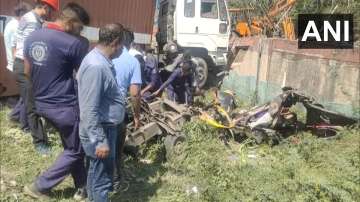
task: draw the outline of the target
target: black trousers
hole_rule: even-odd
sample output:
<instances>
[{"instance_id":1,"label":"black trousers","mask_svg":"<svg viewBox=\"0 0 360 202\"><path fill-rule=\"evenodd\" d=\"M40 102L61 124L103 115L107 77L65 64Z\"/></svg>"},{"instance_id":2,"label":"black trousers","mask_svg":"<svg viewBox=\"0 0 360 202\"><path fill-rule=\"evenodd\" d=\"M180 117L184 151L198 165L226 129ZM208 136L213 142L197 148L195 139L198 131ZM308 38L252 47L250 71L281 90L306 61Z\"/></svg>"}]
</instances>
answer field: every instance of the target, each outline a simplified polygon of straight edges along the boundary
<instances>
[{"instance_id":1,"label":"black trousers","mask_svg":"<svg viewBox=\"0 0 360 202\"><path fill-rule=\"evenodd\" d=\"M25 106L26 113L27 119L33 140L34 145L45 143L46 145L48 142L48 138L46 133L45 133L43 125L39 115L36 114L36 111L34 98L32 90L32 85L28 78L25 76L24 69L24 61L18 58L16 58L14 64L14 71L16 75L16 79L19 89L21 98L23 99Z\"/></svg>"},{"instance_id":2,"label":"black trousers","mask_svg":"<svg viewBox=\"0 0 360 202\"><path fill-rule=\"evenodd\" d=\"M115 183L115 185L116 187L118 182L123 178L122 174L121 170L122 171L124 165L123 158L122 159L124 152L124 147L126 136L126 123L123 122L123 123L119 125L118 132L118 136L115 149L116 154L115 159L114 177Z\"/></svg>"}]
</instances>

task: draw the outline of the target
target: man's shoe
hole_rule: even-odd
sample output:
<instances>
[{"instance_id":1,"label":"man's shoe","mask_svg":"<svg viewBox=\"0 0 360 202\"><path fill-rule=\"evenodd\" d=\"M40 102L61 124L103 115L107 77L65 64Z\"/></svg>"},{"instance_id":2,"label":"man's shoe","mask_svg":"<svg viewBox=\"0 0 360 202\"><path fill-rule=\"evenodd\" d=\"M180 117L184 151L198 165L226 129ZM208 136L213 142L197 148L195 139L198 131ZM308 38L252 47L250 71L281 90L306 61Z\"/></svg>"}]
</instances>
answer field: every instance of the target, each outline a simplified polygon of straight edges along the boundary
<instances>
[{"instance_id":1,"label":"man's shoe","mask_svg":"<svg viewBox=\"0 0 360 202\"><path fill-rule=\"evenodd\" d=\"M51 148L47 145L43 143L41 143L36 145L35 144L35 148L38 153L44 156L46 156L50 154L51 152Z\"/></svg>"},{"instance_id":2,"label":"man's shoe","mask_svg":"<svg viewBox=\"0 0 360 202\"><path fill-rule=\"evenodd\" d=\"M85 187L81 188L78 188L73 197L75 201L84 201L87 197L87 191Z\"/></svg>"},{"instance_id":3,"label":"man's shoe","mask_svg":"<svg viewBox=\"0 0 360 202\"><path fill-rule=\"evenodd\" d=\"M33 198L38 199L44 200L48 200L51 198L46 194L42 193L39 191L34 183L30 184L32 185L27 185L24 187L24 191L25 195L27 195Z\"/></svg>"}]
</instances>

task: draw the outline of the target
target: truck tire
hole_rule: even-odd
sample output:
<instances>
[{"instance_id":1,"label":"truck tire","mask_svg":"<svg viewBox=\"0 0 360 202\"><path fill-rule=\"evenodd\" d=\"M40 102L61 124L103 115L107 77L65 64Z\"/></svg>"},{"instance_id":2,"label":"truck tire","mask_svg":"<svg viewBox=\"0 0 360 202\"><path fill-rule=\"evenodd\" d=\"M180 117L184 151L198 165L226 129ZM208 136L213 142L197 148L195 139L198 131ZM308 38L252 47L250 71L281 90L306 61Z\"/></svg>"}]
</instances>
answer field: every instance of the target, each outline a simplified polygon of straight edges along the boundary
<instances>
[{"instance_id":1,"label":"truck tire","mask_svg":"<svg viewBox=\"0 0 360 202\"><path fill-rule=\"evenodd\" d=\"M185 136L183 135L167 135L164 140L165 150L166 148L166 159L169 160L170 160L172 156L174 156L176 152L175 153L175 148L177 144L185 141Z\"/></svg>"},{"instance_id":2,"label":"truck tire","mask_svg":"<svg viewBox=\"0 0 360 202\"><path fill-rule=\"evenodd\" d=\"M205 86L208 76L208 66L206 62L203 58L199 57L194 57L193 60L195 62L196 66L196 74L197 78L196 78L198 82L198 86L199 88L203 88Z\"/></svg>"}]
</instances>

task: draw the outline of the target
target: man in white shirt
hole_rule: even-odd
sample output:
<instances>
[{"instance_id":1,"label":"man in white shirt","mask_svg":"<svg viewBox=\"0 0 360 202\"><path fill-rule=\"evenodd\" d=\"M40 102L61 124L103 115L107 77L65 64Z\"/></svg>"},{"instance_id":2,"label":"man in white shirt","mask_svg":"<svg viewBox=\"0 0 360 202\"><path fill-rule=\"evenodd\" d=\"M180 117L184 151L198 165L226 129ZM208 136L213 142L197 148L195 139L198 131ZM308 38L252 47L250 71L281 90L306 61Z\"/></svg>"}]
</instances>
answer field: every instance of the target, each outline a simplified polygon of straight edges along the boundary
<instances>
[{"instance_id":1,"label":"man in white shirt","mask_svg":"<svg viewBox=\"0 0 360 202\"><path fill-rule=\"evenodd\" d=\"M14 57L13 53L14 53L16 47L12 45L15 43L16 38L16 34L18 27L20 18L25 14L31 10L33 8L28 3L22 2L21 1L14 9L14 11L15 17L13 18L6 24L4 32L4 42L6 51L7 61L7 69L12 72L13 70ZM27 130L29 126L28 125L24 103L22 99L19 99L16 105L10 114L10 118L14 121L16 121L20 122L21 129L25 130L26 131Z\"/></svg>"},{"instance_id":2,"label":"man in white shirt","mask_svg":"<svg viewBox=\"0 0 360 202\"><path fill-rule=\"evenodd\" d=\"M11 71L13 71L13 66L14 60L13 53L15 48L12 44L16 43L15 42L16 37L16 32L18 28L20 18L29 11L31 10L31 6L27 3L25 2L20 2L14 9L14 11L15 17L13 18L6 24L4 32L4 42L6 50L7 62L7 69Z\"/></svg>"}]
</instances>

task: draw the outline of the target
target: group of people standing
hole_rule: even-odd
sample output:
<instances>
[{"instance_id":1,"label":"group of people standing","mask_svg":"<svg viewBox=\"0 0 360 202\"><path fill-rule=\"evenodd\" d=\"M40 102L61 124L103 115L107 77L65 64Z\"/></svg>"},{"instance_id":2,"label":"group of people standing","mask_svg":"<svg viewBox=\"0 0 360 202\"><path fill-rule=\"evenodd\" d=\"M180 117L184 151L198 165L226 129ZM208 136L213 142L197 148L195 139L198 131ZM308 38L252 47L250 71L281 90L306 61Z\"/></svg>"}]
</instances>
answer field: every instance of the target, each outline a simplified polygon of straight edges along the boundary
<instances>
[{"instance_id":1,"label":"group of people standing","mask_svg":"<svg viewBox=\"0 0 360 202\"><path fill-rule=\"evenodd\" d=\"M24 187L24 193L36 199L48 198L49 192L69 175L73 178L76 191L73 199L100 202L109 200L109 193L113 188L113 182L117 180L120 172L119 160L125 138L125 123L127 99L129 94L133 112L133 120L136 128L140 127L140 103L161 95L162 91L166 90L169 98L179 103L191 103L193 82L191 70L193 65L188 61L180 60L175 57L169 59L174 61L167 68L172 68L167 78L163 79L157 67L157 58L151 54L144 55L133 46L134 34L118 23L108 24L100 28L98 44L89 52L89 41L80 35L84 25L88 25L91 21L86 9L75 3L69 3L59 10L59 0L37 0L33 7L21 2L15 9L16 17L6 25L4 35L7 51L8 69L14 72L20 91L20 100L10 116L21 123L21 127L31 133L36 150L41 154L45 155L51 153L46 132L43 124L45 120L58 130L64 150L57 158L53 164L30 184ZM58 12L57 19L50 21L54 12ZM172 45L167 48L169 52L174 51ZM88 166L84 164L85 155L88 160Z\"/></svg>"}]
</instances>

